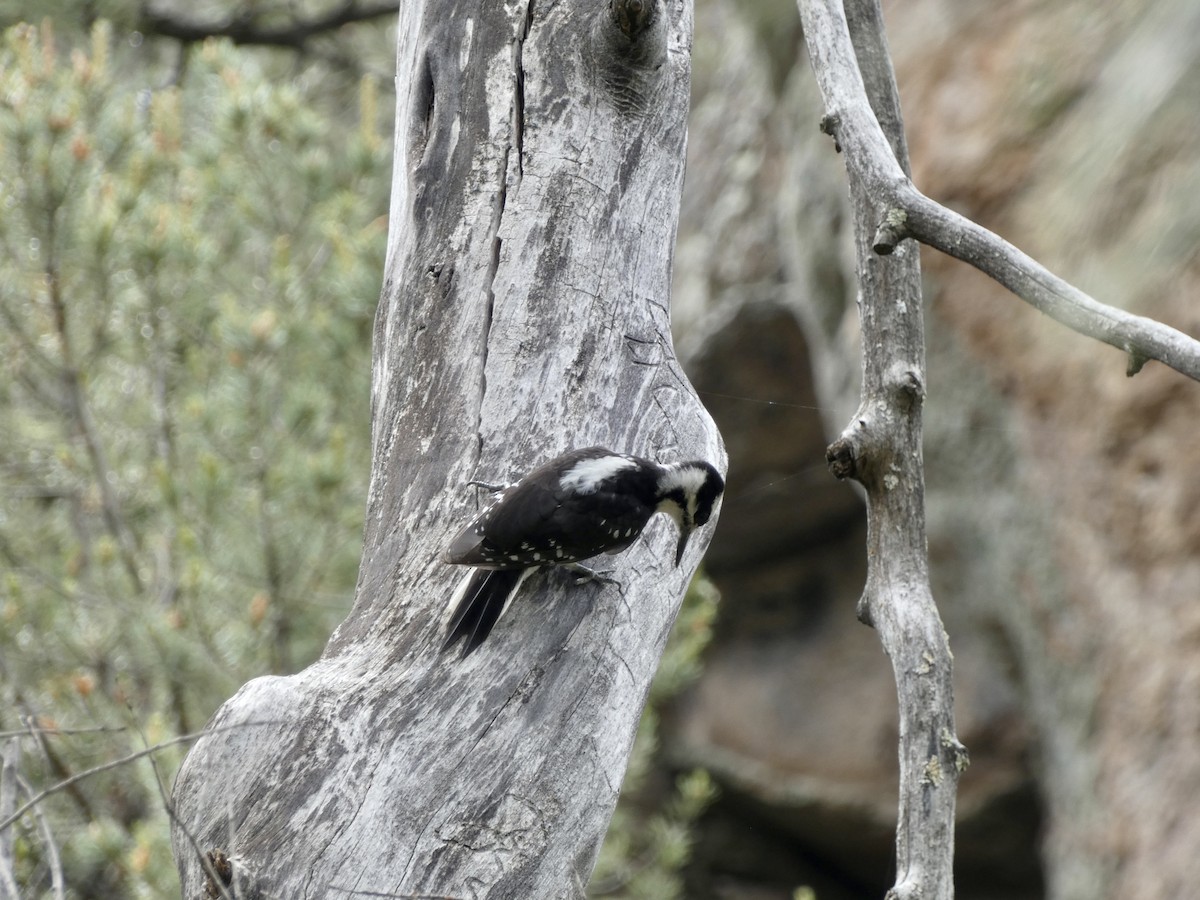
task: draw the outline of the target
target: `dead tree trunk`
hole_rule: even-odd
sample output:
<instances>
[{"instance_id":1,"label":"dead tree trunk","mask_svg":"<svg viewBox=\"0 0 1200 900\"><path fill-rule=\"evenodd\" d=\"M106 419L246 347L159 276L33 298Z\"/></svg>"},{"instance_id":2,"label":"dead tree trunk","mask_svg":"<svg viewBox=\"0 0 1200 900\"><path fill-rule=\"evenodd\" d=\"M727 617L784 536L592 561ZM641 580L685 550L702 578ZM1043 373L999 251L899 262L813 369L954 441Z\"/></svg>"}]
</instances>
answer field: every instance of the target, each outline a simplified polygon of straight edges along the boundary
<instances>
[{"instance_id":1,"label":"dead tree trunk","mask_svg":"<svg viewBox=\"0 0 1200 900\"><path fill-rule=\"evenodd\" d=\"M354 607L316 664L293 676L255 679L224 705L185 762L175 788L175 851L187 899L219 890L242 897L561 897L583 891L615 802L646 691L689 576L707 543L708 528L676 570L666 522L653 522L641 542L610 565L621 586L573 585L567 575L535 575L485 646L465 660L439 653L442 611L461 572L441 563L438 553L478 507L468 479L507 480L565 449L597 443L664 460L699 457L723 461L719 436L674 359L669 327L669 274L682 180L689 87L691 4L636 0L556 5L418 1L401 5L396 156L386 277L375 328L372 467L362 562ZM204 865L207 853L229 864Z\"/></svg>"}]
</instances>

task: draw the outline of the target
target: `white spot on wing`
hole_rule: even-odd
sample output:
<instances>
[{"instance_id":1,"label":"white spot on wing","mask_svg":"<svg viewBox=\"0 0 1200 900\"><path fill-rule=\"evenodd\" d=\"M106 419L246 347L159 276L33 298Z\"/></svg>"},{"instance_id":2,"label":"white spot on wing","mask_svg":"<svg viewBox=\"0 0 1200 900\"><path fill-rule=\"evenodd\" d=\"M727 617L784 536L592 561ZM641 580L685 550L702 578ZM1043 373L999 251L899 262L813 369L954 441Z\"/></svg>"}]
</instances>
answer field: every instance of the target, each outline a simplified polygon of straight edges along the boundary
<instances>
[{"instance_id":1,"label":"white spot on wing","mask_svg":"<svg viewBox=\"0 0 1200 900\"><path fill-rule=\"evenodd\" d=\"M606 456L601 458L583 460L563 474L560 480L562 488L583 493L590 493L595 491L601 483L622 471L638 467L636 462L620 456Z\"/></svg>"}]
</instances>

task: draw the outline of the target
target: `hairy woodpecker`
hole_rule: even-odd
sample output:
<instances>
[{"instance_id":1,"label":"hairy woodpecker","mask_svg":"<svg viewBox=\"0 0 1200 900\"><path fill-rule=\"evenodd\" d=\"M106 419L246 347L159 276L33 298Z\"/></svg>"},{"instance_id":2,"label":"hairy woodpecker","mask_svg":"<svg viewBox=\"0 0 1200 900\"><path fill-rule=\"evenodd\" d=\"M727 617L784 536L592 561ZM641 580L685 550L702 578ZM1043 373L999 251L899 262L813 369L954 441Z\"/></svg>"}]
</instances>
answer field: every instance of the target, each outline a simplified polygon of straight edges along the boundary
<instances>
[{"instance_id":1,"label":"hairy woodpecker","mask_svg":"<svg viewBox=\"0 0 1200 900\"><path fill-rule=\"evenodd\" d=\"M501 485L471 482L495 493L495 501L462 530L443 555L448 563L474 567L451 598L444 650L465 637L464 656L481 645L526 578L540 567L562 566L581 573L581 582L601 577L578 562L601 553L619 553L637 540L653 513L665 512L677 523L680 533L674 560L678 566L692 530L708 522L724 488L724 480L712 465L702 460L664 465L597 446L568 452L539 467L515 484Z\"/></svg>"}]
</instances>

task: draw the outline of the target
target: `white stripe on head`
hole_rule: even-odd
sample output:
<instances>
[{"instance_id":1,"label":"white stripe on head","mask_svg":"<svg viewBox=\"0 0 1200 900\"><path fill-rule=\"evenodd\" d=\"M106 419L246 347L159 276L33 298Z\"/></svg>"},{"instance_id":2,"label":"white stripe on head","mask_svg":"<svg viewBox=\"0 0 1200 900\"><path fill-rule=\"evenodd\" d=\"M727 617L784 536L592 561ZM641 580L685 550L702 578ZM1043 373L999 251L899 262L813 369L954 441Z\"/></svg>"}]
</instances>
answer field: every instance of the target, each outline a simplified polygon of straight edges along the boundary
<instances>
[{"instance_id":1,"label":"white stripe on head","mask_svg":"<svg viewBox=\"0 0 1200 900\"><path fill-rule=\"evenodd\" d=\"M580 493L593 493L601 483L622 471L637 467L638 462L622 456L613 455L579 461L562 475L560 481L562 488Z\"/></svg>"},{"instance_id":2,"label":"white stripe on head","mask_svg":"<svg viewBox=\"0 0 1200 900\"><path fill-rule=\"evenodd\" d=\"M689 521L693 519L697 508L699 492L709 478L706 470L690 464L682 463L675 463L667 466L658 483L659 495L681 488L687 505L686 513Z\"/></svg>"}]
</instances>

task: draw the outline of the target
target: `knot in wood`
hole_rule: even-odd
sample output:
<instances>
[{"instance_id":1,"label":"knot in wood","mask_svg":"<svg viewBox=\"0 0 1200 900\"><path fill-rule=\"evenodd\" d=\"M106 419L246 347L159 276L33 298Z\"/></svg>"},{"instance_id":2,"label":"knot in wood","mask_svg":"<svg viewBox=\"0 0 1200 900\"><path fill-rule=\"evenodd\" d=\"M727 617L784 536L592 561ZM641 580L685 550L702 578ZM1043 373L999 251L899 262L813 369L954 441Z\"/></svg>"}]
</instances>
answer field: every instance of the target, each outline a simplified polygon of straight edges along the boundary
<instances>
[{"instance_id":1,"label":"knot in wood","mask_svg":"<svg viewBox=\"0 0 1200 900\"><path fill-rule=\"evenodd\" d=\"M949 728L943 728L939 734L939 741L942 747L943 755L954 768L955 772L960 774L968 768L970 764L969 752L966 747Z\"/></svg>"},{"instance_id":2,"label":"knot in wood","mask_svg":"<svg viewBox=\"0 0 1200 900\"><path fill-rule=\"evenodd\" d=\"M654 95L663 79L663 71L667 58L667 23L662 0L610 0L606 13L597 15L593 27L593 51L596 55L603 86L619 110L627 115L644 113L649 109Z\"/></svg>"},{"instance_id":3,"label":"knot in wood","mask_svg":"<svg viewBox=\"0 0 1200 900\"><path fill-rule=\"evenodd\" d=\"M631 40L650 26L659 13L658 0L611 0L609 8L613 20L619 29Z\"/></svg>"},{"instance_id":4,"label":"knot in wood","mask_svg":"<svg viewBox=\"0 0 1200 900\"><path fill-rule=\"evenodd\" d=\"M233 870L231 861L224 851L219 848L215 848L206 852L205 857L208 864L204 888L206 898L217 898L229 895L225 888L231 887L233 880Z\"/></svg>"},{"instance_id":5,"label":"knot in wood","mask_svg":"<svg viewBox=\"0 0 1200 900\"><path fill-rule=\"evenodd\" d=\"M840 437L827 447L826 454L827 465L831 473L839 480L843 480L857 476L857 461L854 443L846 437Z\"/></svg>"},{"instance_id":6,"label":"knot in wood","mask_svg":"<svg viewBox=\"0 0 1200 900\"><path fill-rule=\"evenodd\" d=\"M834 113L829 113L821 117L819 124L819 130L823 133L833 138L836 152L841 153L842 149L837 133L841 123L840 115Z\"/></svg>"},{"instance_id":7,"label":"knot in wood","mask_svg":"<svg viewBox=\"0 0 1200 900\"><path fill-rule=\"evenodd\" d=\"M923 403L925 392L922 376L916 367L897 364L889 369L885 382L888 392L893 398L900 409L907 411Z\"/></svg>"}]
</instances>

